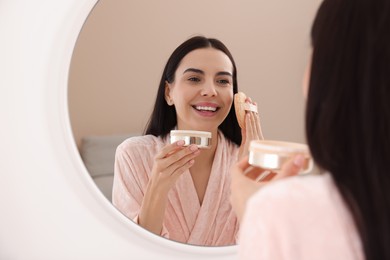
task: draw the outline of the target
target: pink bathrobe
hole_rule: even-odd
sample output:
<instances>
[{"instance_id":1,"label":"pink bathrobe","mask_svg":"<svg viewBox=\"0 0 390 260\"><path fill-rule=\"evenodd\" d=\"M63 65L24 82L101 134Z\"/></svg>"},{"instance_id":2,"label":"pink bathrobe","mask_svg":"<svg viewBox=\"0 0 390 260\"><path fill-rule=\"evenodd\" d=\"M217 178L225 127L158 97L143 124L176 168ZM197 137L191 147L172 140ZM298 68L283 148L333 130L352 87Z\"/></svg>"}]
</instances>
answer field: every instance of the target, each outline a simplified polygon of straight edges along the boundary
<instances>
[{"instance_id":1,"label":"pink bathrobe","mask_svg":"<svg viewBox=\"0 0 390 260\"><path fill-rule=\"evenodd\" d=\"M363 251L360 239L351 215L332 179L329 174L308 176L298 176L278 181L266 186L253 195L248 202L240 229L239 242L239 259L246 260L258 259L267 260L280 260L284 259L297 260L363 260Z\"/></svg>"},{"instance_id":2,"label":"pink bathrobe","mask_svg":"<svg viewBox=\"0 0 390 260\"><path fill-rule=\"evenodd\" d=\"M231 176L229 171L232 164L237 162L238 146L227 140L221 132L218 132L218 143L208 185L202 205L200 205L195 187L189 171L183 173L169 193L167 206L161 235L172 240L195 245L216 246L236 244L236 238L239 226L229 200ZM139 212L147 185L150 178L155 156L163 147L169 143L169 135L164 139L150 135L145 136L133 137L126 140L117 148L115 160L115 174L113 188L113 205L129 218L137 222Z\"/></svg>"}]
</instances>

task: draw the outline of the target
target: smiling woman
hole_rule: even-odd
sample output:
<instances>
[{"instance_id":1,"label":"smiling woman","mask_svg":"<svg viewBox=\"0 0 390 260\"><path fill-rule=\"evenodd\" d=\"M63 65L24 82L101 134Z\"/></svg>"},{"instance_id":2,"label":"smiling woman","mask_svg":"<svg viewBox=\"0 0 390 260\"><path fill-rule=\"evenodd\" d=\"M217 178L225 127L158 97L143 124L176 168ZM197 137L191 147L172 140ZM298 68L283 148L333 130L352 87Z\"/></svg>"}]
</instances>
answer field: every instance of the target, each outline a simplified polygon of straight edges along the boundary
<instances>
[{"instance_id":1,"label":"smiling woman","mask_svg":"<svg viewBox=\"0 0 390 260\"><path fill-rule=\"evenodd\" d=\"M282 1L265 2L243 1L199 1L188 10L188 6L179 0L166 3L159 1L152 2L110 1L100 0L92 11L81 32L74 51L70 71L68 96L70 117L74 136L85 164L98 185L110 201L114 167L114 153L117 146L128 137L142 134L153 106L153 101L164 61L175 46L193 35L206 35L221 39L234 53L240 73L240 89L257 101L265 138L304 142L302 118L303 100L296 90L300 85L300 79L308 53L308 28L317 3L307 0L301 7ZM165 103L184 108L176 110L178 119L176 123L167 127L165 135L173 128L211 131L213 140L220 140L220 133L210 125L219 125L232 110L233 88L235 77L230 58L218 52L203 53L199 56L208 54L207 60L225 60L224 65L213 70L192 63L179 68L176 82L167 80L164 90ZM202 177L190 175L187 181L193 185L192 194L199 205L187 209L193 211L209 202L206 186L213 176ZM213 92L226 93L226 97L219 100L183 98L181 87L188 86L186 93L200 85L204 85L203 94L213 96ZM127 216L155 233L161 234L161 223L156 230L140 223L139 214L143 200L138 198L138 210L121 210ZM234 133L225 135L236 145L241 145L241 136ZM175 238L166 233L165 237L197 245L210 243ZM149 175L140 186L143 193L147 189ZM207 160L209 169L200 171L211 171L212 160ZM216 243L212 245L229 245L235 243ZM154 168L148 161L149 173ZM209 152L214 152L219 148L215 146ZM202 12L202 19L197 16ZM191 168L198 168L195 163Z\"/></svg>"},{"instance_id":2,"label":"smiling woman","mask_svg":"<svg viewBox=\"0 0 390 260\"><path fill-rule=\"evenodd\" d=\"M238 223L229 201L230 187L230 165L238 159L240 144L242 148L253 139L258 139L260 135L247 135L241 143L241 130L237 122L233 105L233 94L237 92L237 76L235 63L231 54L224 44L216 39L197 36L189 39L176 48L168 60L161 78L154 108L145 136L130 138L119 146L116 153L115 174L113 193L113 204L125 215L153 233L181 242L197 245L212 246L232 245L236 243ZM195 144L185 147L183 141L170 143L169 133L172 129L210 132L212 138L211 145L206 149L201 150ZM247 124L248 132L252 132L252 125ZM258 115L250 114L251 119Z\"/></svg>"}]
</instances>

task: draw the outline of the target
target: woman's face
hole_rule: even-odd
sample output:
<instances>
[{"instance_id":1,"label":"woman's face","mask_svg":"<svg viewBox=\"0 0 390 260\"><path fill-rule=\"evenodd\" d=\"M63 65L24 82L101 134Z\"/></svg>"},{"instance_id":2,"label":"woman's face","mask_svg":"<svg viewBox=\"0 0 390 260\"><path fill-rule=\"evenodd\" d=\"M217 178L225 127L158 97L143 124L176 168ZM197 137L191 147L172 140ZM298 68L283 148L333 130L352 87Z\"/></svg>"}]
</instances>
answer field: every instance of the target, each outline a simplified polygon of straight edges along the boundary
<instances>
[{"instance_id":1,"label":"woman's face","mask_svg":"<svg viewBox=\"0 0 390 260\"><path fill-rule=\"evenodd\" d=\"M166 84L165 98L168 104L175 106L177 115L178 129L206 131L215 131L224 120L228 114L232 105L233 97L233 66L228 56L221 51L213 48L203 48L191 51L181 61L175 73L175 78L174 82Z\"/></svg>"}]
</instances>

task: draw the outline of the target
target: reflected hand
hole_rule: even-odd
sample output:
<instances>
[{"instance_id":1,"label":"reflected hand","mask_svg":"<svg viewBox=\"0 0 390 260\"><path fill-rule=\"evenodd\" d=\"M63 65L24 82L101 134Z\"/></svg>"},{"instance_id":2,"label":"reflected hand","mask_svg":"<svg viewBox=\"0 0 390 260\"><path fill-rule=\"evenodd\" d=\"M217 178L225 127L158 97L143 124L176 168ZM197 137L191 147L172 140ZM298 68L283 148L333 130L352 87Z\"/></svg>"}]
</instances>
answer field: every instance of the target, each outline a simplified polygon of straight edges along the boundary
<instances>
[{"instance_id":1,"label":"reflected hand","mask_svg":"<svg viewBox=\"0 0 390 260\"><path fill-rule=\"evenodd\" d=\"M195 145L184 147L184 141L181 140L165 146L156 156L151 175L152 175L143 199L139 215L138 222L144 228L156 234L160 235L162 230L165 211L167 204L169 191L179 177L194 164L194 158L200 154L199 148Z\"/></svg>"},{"instance_id":2,"label":"reflected hand","mask_svg":"<svg viewBox=\"0 0 390 260\"><path fill-rule=\"evenodd\" d=\"M238 158L240 159L245 156L248 155L249 151L249 145L252 140L264 140L261 128L259 115L257 112L251 111L246 111L245 118L245 127L241 129L242 136L242 140L239 152L239 156ZM248 97L247 96L246 102L255 106L257 106L256 102L252 102L252 100Z\"/></svg>"},{"instance_id":3,"label":"reflected hand","mask_svg":"<svg viewBox=\"0 0 390 260\"><path fill-rule=\"evenodd\" d=\"M274 181L288 177L297 175L302 169L304 161L304 157L301 155L297 155L286 162L278 173L268 171L258 167L251 166L248 162L248 157L246 156L231 168L232 179L231 184L231 194L230 201L240 223L244 214L247 201L252 195L262 187L271 181Z\"/></svg>"},{"instance_id":4,"label":"reflected hand","mask_svg":"<svg viewBox=\"0 0 390 260\"><path fill-rule=\"evenodd\" d=\"M167 192L170 189L179 177L194 164L194 158L198 156L200 152L199 148L195 145L191 145L187 147L184 147L184 141L181 140L174 143L166 145L156 156L154 160L155 161L152 170L152 182L157 186L166 190Z\"/></svg>"}]
</instances>

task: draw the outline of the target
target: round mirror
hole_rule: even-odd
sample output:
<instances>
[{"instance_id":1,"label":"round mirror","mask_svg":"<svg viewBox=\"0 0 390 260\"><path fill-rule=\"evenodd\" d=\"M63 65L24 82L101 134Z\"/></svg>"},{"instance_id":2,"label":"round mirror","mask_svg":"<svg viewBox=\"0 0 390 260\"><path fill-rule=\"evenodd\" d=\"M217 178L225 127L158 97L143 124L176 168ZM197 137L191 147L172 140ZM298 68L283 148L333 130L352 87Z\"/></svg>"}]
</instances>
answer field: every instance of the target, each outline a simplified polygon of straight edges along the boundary
<instances>
[{"instance_id":1,"label":"round mirror","mask_svg":"<svg viewBox=\"0 0 390 260\"><path fill-rule=\"evenodd\" d=\"M311 21L319 1L304 0L299 3L287 1L245 1L221 0L209 1L203 0L191 3L182 0L162 1L119 1L99 0L84 25L76 44L71 62L68 95L70 119L75 140L81 156L92 178L109 201L111 201L115 149L122 141L131 136L141 135L152 111L160 77L168 57L177 46L193 35L203 35L221 40L231 51L237 66L239 90L244 92L258 103L264 138L298 142L304 142L303 118L304 102L301 89L301 82L310 47L309 38Z\"/></svg>"}]
</instances>

